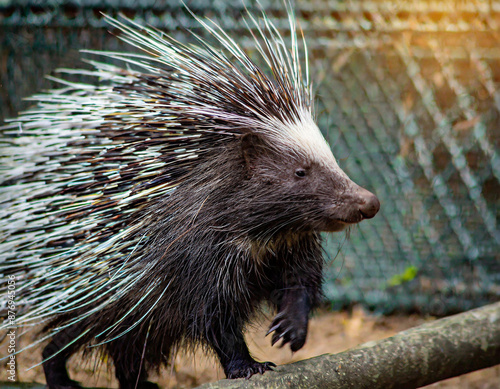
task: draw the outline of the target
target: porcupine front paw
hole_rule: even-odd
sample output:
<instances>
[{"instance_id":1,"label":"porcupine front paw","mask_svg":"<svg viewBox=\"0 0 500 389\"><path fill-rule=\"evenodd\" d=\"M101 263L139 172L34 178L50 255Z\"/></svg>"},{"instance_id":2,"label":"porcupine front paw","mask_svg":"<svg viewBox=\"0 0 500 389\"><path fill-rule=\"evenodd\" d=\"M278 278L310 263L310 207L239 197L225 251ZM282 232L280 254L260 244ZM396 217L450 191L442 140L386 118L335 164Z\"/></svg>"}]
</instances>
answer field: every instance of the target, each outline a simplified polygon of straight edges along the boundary
<instances>
[{"instance_id":1,"label":"porcupine front paw","mask_svg":"<svg viewBox=\"0 0 500 389\"><path fill-rule=\"evenodd\" d=\"M253 375L258 373L262 375L265 371L274 370L273 368L277 365L271 362L267 362L261 363L253 360L251 361L234 361L230 363L225 370L227 378L229 379L244 378L249 379Z\"/></svg>"},{"instance_id":2,"label":"porcupine front paw","mask_svg":"<svg viewBox=\"0 0 500 389\"><path fill-rule=\"evenodd\" d=\"M271 324L266 336L273 332L272 341L273 347L281 338L282 342L279 346L280 348L289 343L291 351L294 352L300 349L304 346L307 336L308 322L308 318L307 314L301 314L298 312L289 312L285 310L278 313Z\"/></svg>"}]
</instances>

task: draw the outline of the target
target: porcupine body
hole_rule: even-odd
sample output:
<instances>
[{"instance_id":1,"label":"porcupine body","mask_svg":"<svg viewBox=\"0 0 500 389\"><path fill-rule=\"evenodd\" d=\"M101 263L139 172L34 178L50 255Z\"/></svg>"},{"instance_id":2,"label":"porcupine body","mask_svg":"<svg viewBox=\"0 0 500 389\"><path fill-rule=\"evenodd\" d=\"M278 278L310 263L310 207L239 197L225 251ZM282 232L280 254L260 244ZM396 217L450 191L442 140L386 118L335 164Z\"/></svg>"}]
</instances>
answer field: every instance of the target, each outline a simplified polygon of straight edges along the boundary
<instances>
[{"instance_id":1,"label":"porcupine body","mask_svg":"<svg viewBox=\"0 0 500 389\"><path fill-rule=\"evenodd\" d=\"M79 386L66 374L66 360L75 352L93 345L111 356L121 388L156 387L146 379L148 371L168 363L172 348L188 344L204 345L216 353L228 378L246 377L269 370L273 364L253 361L243 338L244 327L263 302L268 302L278 310L270 329L273 344L280 340L295 352L305 344L309 311L320 302L322 275L321 231L337 231L376 214L380 204L374 195L353 183L339 167L314 121L308 76L303 82L293 14L289 9L292 39L290 52L268 19L248 18L257 27L256 46L271 74L264 73L218 26L199 20L221 46L218 50L199 39L198 46L184 45L152 29L110 19L110 23L121 30L121 38L144 50L143 54L105 53L101 55L126 62L127 68L93 61L94 70L74 72L101 78L98 86L61 81L64 88L34 97L39 106L23 114L5 129L2 148L0 202L0 254L2 274L16 276L19 326L44 325L43 365L49 388L70 388Z\"/></svg>"}]
</instances>

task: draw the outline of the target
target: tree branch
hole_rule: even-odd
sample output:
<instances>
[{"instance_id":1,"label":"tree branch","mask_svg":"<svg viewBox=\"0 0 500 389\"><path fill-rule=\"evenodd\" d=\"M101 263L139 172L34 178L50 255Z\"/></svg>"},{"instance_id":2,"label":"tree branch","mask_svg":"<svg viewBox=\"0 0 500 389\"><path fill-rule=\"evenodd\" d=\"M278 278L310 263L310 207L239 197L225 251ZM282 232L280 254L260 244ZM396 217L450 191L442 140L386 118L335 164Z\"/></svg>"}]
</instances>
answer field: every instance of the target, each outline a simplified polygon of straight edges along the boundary
<instances>
[{"instance_id":1,"label":"tree branch","mask_svg":"<svg viewBox=\"0 0 500 389\"><path fill-rule=\"evenodd\" d=\"M422 325L402 332L392 337L374 342L369 342L339 354L328 354L287 365L277 367L276 371L254 376L250 379L224 380L199 386L200 389L217 388L335 388L405 389L416 388L459 375L500 364L500 302L477 309Z\"/></svg>"}]
</instances>

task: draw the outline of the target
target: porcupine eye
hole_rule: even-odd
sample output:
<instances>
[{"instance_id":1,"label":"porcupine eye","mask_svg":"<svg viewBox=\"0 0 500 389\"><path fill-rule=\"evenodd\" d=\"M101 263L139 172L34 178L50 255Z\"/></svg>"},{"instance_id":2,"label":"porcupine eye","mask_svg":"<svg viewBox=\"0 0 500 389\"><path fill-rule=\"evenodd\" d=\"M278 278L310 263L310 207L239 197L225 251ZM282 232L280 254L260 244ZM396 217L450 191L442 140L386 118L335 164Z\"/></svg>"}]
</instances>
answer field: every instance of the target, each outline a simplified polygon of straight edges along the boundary
<instances>
[{"instance_id":1,"label":"porcupine eye","mask_svg":"<svg viewBox=\"0 0 500 389\"><path fill-rule=\"evenodd\" d=\"M304 178L307 174L305 169L298 169L295 171L295 175L300 178Z\"/></svg>"}]
</instances>

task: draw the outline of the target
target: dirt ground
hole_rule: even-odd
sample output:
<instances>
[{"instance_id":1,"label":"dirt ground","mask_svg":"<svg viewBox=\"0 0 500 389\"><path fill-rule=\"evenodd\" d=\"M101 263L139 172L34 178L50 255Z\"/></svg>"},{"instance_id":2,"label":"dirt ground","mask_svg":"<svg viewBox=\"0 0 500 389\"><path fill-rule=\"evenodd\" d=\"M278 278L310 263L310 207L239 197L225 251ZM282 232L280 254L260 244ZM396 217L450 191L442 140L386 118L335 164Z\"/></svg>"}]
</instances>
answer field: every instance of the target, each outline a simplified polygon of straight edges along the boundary
<instances>
[{"instance_id":1,"label":"dirt ground","mask_svg":"<svg viewBox=\"0 0 500 389\"><path fill-rule=\"evenodd\" d=\"M289 348L270 347L270 337L265 336L270 320L264 318L247 332L247 341L252 353L257 360L273 361L278 364L285 364L327 353L337 353L365 342L389 337L400 331L416 326L432 319L415 316L402 316L380 317L369 315L359 308L355 308L351 313L344 312L338 313L323 311L317 314L312 318L307 342L303 349L292 355ZM180 354L174 359L172 367L166 369L158 376L151 377L151 380L157 382L162 388L191 388L204 383L224 378L223 372L213 357L207 357L201 350L193 355ZM500 366L494 367L444 381L425 387L435 389L449 389L453 388L468 389L500 389ZM87 387L117 387L117 383L114 379L112 369L102 369L98 375L92 375L96 361L87 360L83 362L76 355L69 363L71 376ZM26 372L27 368L40 362L40 351L22 353L18 360L18 376L22 382L44 382L42 368L38 366ZM2 351L5 345L0 345ZM1 376L0 381L5 379Z\"/></svg>"}]
</instances>

